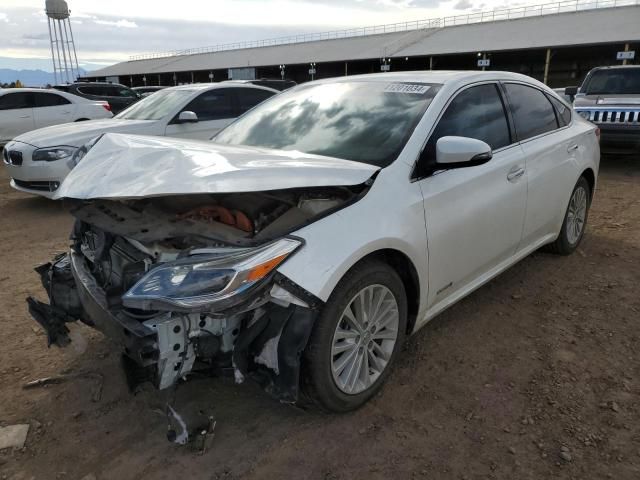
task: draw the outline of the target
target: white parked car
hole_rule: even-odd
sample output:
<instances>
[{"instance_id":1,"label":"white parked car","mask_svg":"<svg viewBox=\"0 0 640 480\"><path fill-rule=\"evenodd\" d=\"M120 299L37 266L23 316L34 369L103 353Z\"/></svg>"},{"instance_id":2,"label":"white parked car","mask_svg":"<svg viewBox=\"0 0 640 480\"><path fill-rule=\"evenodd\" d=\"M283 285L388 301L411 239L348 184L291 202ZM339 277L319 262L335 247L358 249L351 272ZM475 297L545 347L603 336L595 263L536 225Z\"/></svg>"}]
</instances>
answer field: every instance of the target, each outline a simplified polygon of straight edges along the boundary
<instances>
[{"instance_id":1,"label":"white parked car","mask_svg":"<svg viewBox=\"0 0 640 480\"><path fill-rule=\"evenodd\" d=\"M445 72L433 71L346 77L303 84L266 101L216 135L215 143L109 134L97 141L55 194L69 200L76 220L70 252L39 268L52 306L29 299L31 314L47 329L51 343L67 344L66 322L77 318L115 338L123 347L132 379L153 381L158 388L169 387L192 372L227 366L234 369L236 381L255 377L274 397L289 403L308 398L327 411L347 411L359 407L380 389L406 338L439 313L543 245L560 255L574 252L583 237L599 169L598 131L544 85L526 76L502 72Z\"/></svg>"},{"instance_id":2,"label":"white parked car","mask_svg":"<svg viewBox=\"0 0 640 480\"><path fill-rule=\"evenodd\" d=\"M11 177L11 186L19 190L51 198L72 167L71 158L78 149L91 140L107 132L168 136L185 138L208 139L237 117L266 99L281 92L269 88L252 85L218 83L214 84L197 84L164 89L134 104L111 119L91 121L50 127L33 131L19 136L5 146L3 158Z\"/></svg>"},{"instance_id":3,"label":"white parked car","mask_svg":"<svg viewBox=\"0 0 640 480\"><path fill-rule=\"evenodd\" d=\"M0 146L21 134L48 126L94 119L104 119L113 117L108 102L94 101L70 94L51 89L21 88L17 89L0 89Z\"/></svg>"}]
</instances>

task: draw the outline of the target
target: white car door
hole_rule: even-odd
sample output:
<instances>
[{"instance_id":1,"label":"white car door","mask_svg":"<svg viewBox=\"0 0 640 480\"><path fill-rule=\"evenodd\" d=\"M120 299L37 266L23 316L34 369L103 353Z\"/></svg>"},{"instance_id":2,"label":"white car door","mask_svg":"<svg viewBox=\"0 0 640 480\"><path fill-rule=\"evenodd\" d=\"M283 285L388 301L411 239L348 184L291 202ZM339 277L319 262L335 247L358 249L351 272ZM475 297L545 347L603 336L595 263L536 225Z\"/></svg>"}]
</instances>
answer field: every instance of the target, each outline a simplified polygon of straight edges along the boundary
<instances>
[{"instance_id":1,"label":"white car door","mask_svg":"<svg viewBox=\"0 0 640 480\"><path fill-rule=\"evenodd\" d=\"M450 301L487 276L497 267L513 256L521 240L527 197L527 183L524 158L520 146L515 143L500 88L493 82L468 87L456 94L443 113L428 141L418 166L425 211L429 260L429 306L437 308L437 304L446 305ZM435 144L439 138L450 135L476 138L489 144L493 150L493 158L483 165L440 171L433 165L435 161Z\"/></svg>"},{"instance_id":2,"label":"white car door","mask_svg":"<svg viewBox=\"0 0 640 480\"><path fill-rule=\"evenodd\" d=\"M234 95L230 88L218 88L203 92L185 106L181 111L189 111L195 113L197 117L197 121L193 122L180 122L178 118L179 113L170 121L165 130L165 135L171 137L177 137L207 140L227 125L237 117L237 110Z\"/></svg>"},{"instance_id":3,"label":"white car door","mask_svg":"<svg viewBox=\"0 0 640 480\"><path fill-rule=\"evenodd\" d=\"M10 92L0 96L0 144L5 143L21 134L35 129L35 125L33 113L33 94L30 92Z\"/></svg>"},{"instance_id":4,"label":"white car door","mask_svg":"<svg viewBox=\"0 0 640 480\"><path fill-rule=\"evenodd\" d=\"M75 120L74 115L76 107L73 103L64 97L55 93L43 92L34 92L34 96L35 102L34 111L35 129L43 128L48 126L71 122Z\"/></svg>"},{"instance_id":5,"label":"white car door","mask_svg":"<svg viewBox=\"0 0 640 480\"><path fill-rule=\"evenodd\" d=\"M572 184L575 173L576 155L580 155L579 145L570 128L566 128L568 109L556 100L558 107L563 107L562 111L554 109L551 99L540 90L532 86L516 83L504 83L514 121L516 133L526 157L528 184L528 192L527 209L521 248L543 240L550 235L556 234L560 229L573 185Z\"/></svg>"}]
</instances>

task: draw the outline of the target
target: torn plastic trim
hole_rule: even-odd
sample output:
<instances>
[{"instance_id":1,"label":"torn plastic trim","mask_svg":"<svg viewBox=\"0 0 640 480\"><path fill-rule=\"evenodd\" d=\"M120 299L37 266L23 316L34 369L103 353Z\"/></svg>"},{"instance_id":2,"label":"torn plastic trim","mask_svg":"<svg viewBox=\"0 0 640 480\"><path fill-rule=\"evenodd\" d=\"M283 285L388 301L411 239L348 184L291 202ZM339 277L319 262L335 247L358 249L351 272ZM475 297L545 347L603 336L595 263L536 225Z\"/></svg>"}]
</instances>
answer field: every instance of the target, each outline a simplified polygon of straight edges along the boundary
<instances>
[{"instance_id":1,"label":"torn plastic trim","mask_svg":"<svg viewBox=\"0 0 640 480\"><path fill-rule=\"evenodd\" d=\"M288 307L284 307L274 304L270 304L266 313L245 330L238 339L233 354L233 362L236 378L251 377L259 383L267 393L284 403L295 403L299 400L300 386L300 377L302 353L306 347L319 312L315 309L311 309L292 304ZM277 365L266 366L259 358L265 354L265 348L273 348L273 342L277 340Z\"/></svg>"}]
</instances>

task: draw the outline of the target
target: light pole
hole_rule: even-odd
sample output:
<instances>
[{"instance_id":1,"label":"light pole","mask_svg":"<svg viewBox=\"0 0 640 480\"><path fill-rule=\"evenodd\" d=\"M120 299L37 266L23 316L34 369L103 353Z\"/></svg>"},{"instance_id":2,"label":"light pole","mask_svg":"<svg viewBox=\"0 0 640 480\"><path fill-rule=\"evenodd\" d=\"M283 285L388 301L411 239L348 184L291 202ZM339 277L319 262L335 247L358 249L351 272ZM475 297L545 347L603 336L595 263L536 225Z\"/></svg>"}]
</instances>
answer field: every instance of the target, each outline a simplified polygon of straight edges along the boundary
<instances>
[{"instance_id":1,"label":"light pole","mask_svg":"<svg viewBox=\"0 0 640 480\"><path fill-rule=\"evenodd\" d=\"M213 83L214 76L213 72L209 72L208 76L210 83Z\"/></svg>"},{"instance_id":2,"label":"light pole","mask_svg":"<svg viewBox=\"0 0 640 480\"><path fill-rule=\"evenodd\" d=\"M314 76L316 73L316 64L315 62L311 62L310 65L309 73L312 81L314 80Z\"/></svg>"},{"instance_id":3,"label":"light pole","mask_svg":"<svg viewBox=\"0 0 640 480\"><path fill-rule=\"evenodd\" d=\"M389 72L391 67L391 59L389 58L382 58L381 61L381 71L384 72Z\"/></svg>"},{"instance_id":4,"label":"light pole","mask_svg":"<svg viewBox=\"0 0 640 480\"><path fill-rule=\"evenodd\" d=\"M147 75L143 76L143 81L145 87L147 84L147 80L146 76Z\"/></svg>"},{"instance_id":5,"label":"light pole","mask_svg":"<svg viewBox=\"0 0 640 480\"><path fill-rule=\"evenodd\" d=\"M174 86L178 85L177 84L177 76L175 72L173 75Z\"/></svg>"},{"instance_id":6,"label":"light pole","mask_svg":"<svg viewBox=\"0 0 640 480\"><path fill-rule=\"evenodd\" d=\"M282 80L284 80L285 76L285 71L286 65L282 64L280 65L279 66Z\"/></svg>"}]
</instances>

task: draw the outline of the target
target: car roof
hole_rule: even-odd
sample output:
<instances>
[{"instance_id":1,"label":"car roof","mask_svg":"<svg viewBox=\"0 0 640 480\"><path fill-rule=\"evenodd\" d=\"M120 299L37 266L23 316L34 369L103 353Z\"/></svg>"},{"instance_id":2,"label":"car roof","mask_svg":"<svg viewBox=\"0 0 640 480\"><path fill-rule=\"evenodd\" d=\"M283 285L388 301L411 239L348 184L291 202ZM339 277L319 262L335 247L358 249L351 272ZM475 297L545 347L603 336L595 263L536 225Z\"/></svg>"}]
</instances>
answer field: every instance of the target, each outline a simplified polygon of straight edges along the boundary
<instances>
[{"instance_id":1,"label":"car roof","mask_svg":"<svg viewBox=\"0 0 640 480\"><path fill-rule=\"evenodd\" d=\"M616 69L614 70L621 69L640 69L640 65L612 65L610 66L601 66L593 68L592 71L599 70L603 70Z\"/></svg>"},{"instance_id":2,"label":"car roof","mask_svg":"<svg viewBox=\"0 0 640 480\"><path fill-rule=\"evenodd\" d=\"M130 88L122 84L113 82L73 82L75 83L67 84L62 84L58 86L62 87L85 86L89 85L94 86L114 86Z\"/></svg>"},{"instance_id":3,"label":"car roof","mask_svg":"<svg viewBox=\"0 0 640 480\"><path fill-rule=\"evenodd\" d=\"M53 89L40 88L30 87L21 87L17 88L8 88L4 89L0 88L0 95L10 93L22 92L23 93L30 93L34 92L49 93L57 94L57 95L66 93L59 90Z\"/></svg>"},{"instance_id":4,"label":"car roof","mask_svg":"<svg viewBox=\"0 0 640 480\"><path fill-rule=\"evenodd\" d=\"M455 83L462 81L473 82L477 81L502 80L511 80L531 82L537 82L535 79L521 74L503 71L483 71L469 70L465 71L461 70L450 71L446 70L427 70L425 71L391 72L357 75L345 77L336 77L329 79L319 80L315 83L332 83L338 81L360 80L396 82L418 82L442 84Z\"/></svg>"},{"instance_id":5,"label":"car roof","mask_svg":"<svg viewBox=\"0 0 640 480\"><path fill-rule=\"evenodd\" d=\"M225 81L214 83L192 84L170 87L169 87L164 90L176 90L199 91L211 90L221 88L228 88L232 83L234 88L246 88L259 89L273 92L280 93L278 90L248 83L239 83L242 81Z\"/></svg>"}]
</instances>

